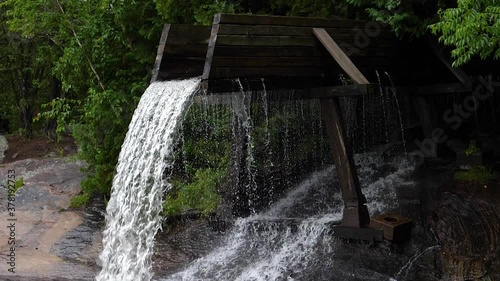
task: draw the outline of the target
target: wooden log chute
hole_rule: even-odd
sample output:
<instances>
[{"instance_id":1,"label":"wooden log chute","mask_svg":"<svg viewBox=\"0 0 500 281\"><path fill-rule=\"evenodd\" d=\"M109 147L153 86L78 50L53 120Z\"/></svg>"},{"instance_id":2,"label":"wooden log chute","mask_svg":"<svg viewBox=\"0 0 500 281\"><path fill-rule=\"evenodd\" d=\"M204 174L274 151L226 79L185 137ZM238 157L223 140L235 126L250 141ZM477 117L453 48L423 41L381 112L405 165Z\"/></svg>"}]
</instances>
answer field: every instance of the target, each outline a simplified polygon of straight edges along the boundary
<instances>
[{"instance_id":1,"label":"wooden log chute","mask_svg":"<svg viewBox=\"0 0 500 281\"><path fill-rule=\"evenodd\" d=\"M336 63L324 49L319 41L312 32L312 27L324 27L326 31L357 59L356 63L361 68L366 70L374 66L375 53L385 60L403 54L397 51L399 43L394 45L394 39L389 30L377 25L377 37L369 38L370 48L356 48L359 43L361 34L366 35L366 22L347 20L335 20L293 17L252 16L230 15L222 14L215 17L203 75L203 79L215 79L240 77L263 77L267 78L282 77L323 77L327 86L338 82L338 75L342 72ZM352 52L349 48L357 51Z\"/></svg>"},{"instance_id":2,"label":"wooden log chute","mask_svg":"<svg viewBox=\"0 0 500 281\"><path fill-rule=\"evenodd\" d=\"M312 28L322 28L337 43L339 47L370 81L377 81L376 71L389 73L398 86L414 89L416 95L454 92L455 90L466 91L470 89L467 74L498 72L498 67L488 67L473 65L464 67L465 73L451 66L449 62L435 45L429 43L429 39L409 41L397 39L387 26L379 23L341 19L219 14L215 16L212 26L168 24L164 28L151 81L179 79L189 77L202 76L211 91L216 92L231 91L231 81L226 79L240 78L259 82L263 77L271 89L310 88L334 86L339 84L339 74L346 74L313 33ZM461 83L465 87L457 86L457 82Z\"/></svg>"},{"instance_id":3,"label":"wooden log chute","mask_svg":"<svg viewBox=\"0 0 500 281\"><path fill-rule=\"evenodd\" d=\"M375 78L375 69L392 72L399 67L406 68L403 59L406 55L407 44L395 38L388 28L379 24L350 20L268 16L219 14L215 16L213 26L166 25L160 45L152 81L177 79L192 76L201 76L211 85L219 85L216 87L206 86L216 92L230 91L230 82L219 81L232 78L255 79L264 78L272 90L274 84L279 88L304 88L333 86L339 84L339 75L345 72L323 47L311 30L316 27L323 28L339 45L342 50L346 52L357 67L371 78Z\"/></svg>"},{"instance_id":4,"label":"wooden log chute","mask_svg":"<svg viewBox=\"0 0 500 281\"><path fill-rule=\"evenodd\" d=\"M151 81L176 79L200 76L205 62L208 41L210 34L210 27L206 26L187 25L175 24L165 24L158 48L157 56L153 70Z\"/></svg>"}]
</instances>

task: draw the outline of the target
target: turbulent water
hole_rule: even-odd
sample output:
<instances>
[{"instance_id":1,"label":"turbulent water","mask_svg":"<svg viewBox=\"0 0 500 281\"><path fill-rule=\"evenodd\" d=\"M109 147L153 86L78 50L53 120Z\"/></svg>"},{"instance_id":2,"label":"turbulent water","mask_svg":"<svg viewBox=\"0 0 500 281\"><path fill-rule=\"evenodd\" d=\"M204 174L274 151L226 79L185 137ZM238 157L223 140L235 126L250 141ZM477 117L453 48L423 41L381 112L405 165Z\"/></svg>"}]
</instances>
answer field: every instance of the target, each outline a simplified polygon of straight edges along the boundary
<instances>
[{"instance_id":1,"label":"turbulent water","mask_svg":"<svg viewBox=\"0 0 500 281\"><path fill-rule=\"evenodd\" d=\"M323 280L388 280L397 275L397 271L389 275L375 271L355 272L354 254L341 243L329 234L332 225L341 222L343 204L334 167L330 167L313 174L293 189L283 198L274 204L267 210L247 218L238 219L230 232L226 235L222 244L207 255L193 262L182 271L161 280ZM397 157L390 161L375 153L364 153L355 157L364 194L367 198L370 213L375 214L394 208L398 203L395 191L399 185L407 184L414 167L403 157Z\"/></svg>"},{"instance_id":2,"label":"turbulent water","mask_svg":"<svg viewBox=\"0 0 500 281\"><path fill-rule=\"evenodd\" d=\"M162 205L161 201L164 190L170 187L163 177L164 173L172 163L171 154L175 144L177 132L180 126L183 115L190 103L190 98L198 88L199 78L179 81L158 82L151 84L142 97L132 119L123 145L121 150L117 167L117 173L113 181L112 194L107 208L106 225L103 241L103 251L100 257L102 265L102 270L96 279L100 281L146 281L152 279L151 258L154 243L154 237L161 225L159 214Z\"/></svg>"}]
</instances>

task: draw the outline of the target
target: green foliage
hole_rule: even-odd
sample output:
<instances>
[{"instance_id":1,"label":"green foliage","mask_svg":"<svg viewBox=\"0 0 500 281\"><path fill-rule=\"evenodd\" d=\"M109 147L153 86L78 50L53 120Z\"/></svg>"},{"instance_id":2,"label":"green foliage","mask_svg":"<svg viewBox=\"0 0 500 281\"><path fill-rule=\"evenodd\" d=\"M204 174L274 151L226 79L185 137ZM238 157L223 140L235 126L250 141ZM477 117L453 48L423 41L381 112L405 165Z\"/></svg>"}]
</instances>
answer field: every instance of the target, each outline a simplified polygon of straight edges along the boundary
<instances>
[{"instance_id":1,"label":"green foliage","mask_svg":"<svg viewBox=\"0 0 500 281\"><path fill-rule=\"evenodd\" d=\"M56 136L56 140L60 141L64 133L68 132L69 128L73 121L75 117L78 108L81 104L81 100L72 100L65 98L56 98L47 103L41 105L41 109L45 109L46 111L40 113L32 119L36 122L43 120L47 121L52 120L57 120Z\"/></svg>"},{"instance_id":2,"label":"green foliage","mask_svg":"<svg viewBox=\"0 0 500 281\"><path fill-rule=\"evenodd\" d=\"M70 199L70 208L78 208L87 205L90 199L89 194L84 193L84 194L77 195Z\"/></svg>"},{"instance_id":3,"label":"green foliage","mask_svg":"<svg viewBox=\"0 0 500 281\"><path fill-rule=\"evenodd\" d=\"M481 150L477 147L475 143L471 143L468 148L464 151L465 155L470 156L476 153L479 153Z\"/></svg>"},{"instance_id":4,"label":"green foliage","mask_svg":"<svg viewBox=\"0 0 500 281\"><path fill-rule=\"evenodd\" d=\"M84 169L88 176L82 183L83 191L89 194L102 194L109 197L111 184L113 178L118 157L133 111L136 106L137 99L128 99L124 93L115 91L108 90L103 92L98 92L91 90L89 95L82 108L83 115L79 123L73 125L73 134L79 147L78 154L80 158L91 164Z\"/></svg>"},{"instance_id":5,"label":"green foliage","mask_svg":"<svg viewBox=\"0 0 500 281\"><path fill-rule=\"evenodd\" d=\"M208 168L198 169L195 174L192 183L186 184L179 182L173 182L176 189L176 192L168 194L163 206L164 214L168 216L176 215L188 210L197 210L206 215L215 210L219 204L220 198L217 192L217 188L225 177L226 173L225 171L219 171Z\"/></svg>"},{"instance_id":6,"label":"green foliage","mask_svg":"<svg viewBox=\"0 0 500 281\"><path fill-rule=\"evenodd\" d=\"M200 7L194 10L194 16L195 22L204 25L211 25L213 22L213 18L215 14L220 13L234 13L236 8L232 5L223 0L216 0L211 3L202 4Z\"/></svg>"},{"instance_id":7,"label":"green foliage","mask_svg":"<svg viewBox=\"0 0 500 281\"><path fill-rule=\"evenodd\" d=\"M165 22L211 24L214 13L231 13L241 11L244 5L229 4L233 1L188 0L184 1L165 0L145 1L89 0L85 1L67 0L0 0L0 80L1 90L0 119L8 120L12 130L19 128L27 135L31 134L33 116L38 121L35 125L43 126L42 122L57 122L56 134L59 139L63 133L73 133L79 148L79 157L87 162L87 179L82 183L83 193L77 200L87 200L96 195L108 196L118 157L131 117L139 99L147 85L162 27ZM272 0L262 6L259 13L301 16L319 16L324 17L345 16L348 12L347 3L364 9L371 18L388 23L397 34L422 35L427 25L438 20L435 11L440 7L439 23L432 26L433 32L441 34L441 39L445 44L455 46L454 56L457 65L465 62L475 55L485 58L489 56L499 58L499 8L496 0L460 0L457 8L450 9L446 0L431 3L425 0L425 13L419 12L419 7L398 0L332 0ZM184 130L183 149L176 156L183 164L182 171L173 174L174 186L170 202L205 211L211 208L217 200L212 194L227 173L231 135L230 128L231 113L226 109L218 119L205 114L202 108L194 105L188 116ZM256 115L251 147L255 150L257 168L280 163L298 163L276 152L270 163L260 163L263 155L282 150L284 146L294 152L293 160L311 158L306 149L317 146L319 142L303 134L308 128L306 122L292 123L298 119L283 106L284 111L264 121L261 114ZM213 203L178 198L189 198L197 188ZM285 125L288 129L286 135L274 128Z\"/></svg>"},{"instance_id":8,"label":"green foliage","mask_svg":"<svg viewBox=\"0 0 500 281\"><path fill-rule=\"evenodd\" d=\"M16 181L14 185L14 192L17 192L23 185L24 187L24 182L23 177L19 177Z\"/></svg>"},{"instance_id":9,"label":"green foliage","mask_svg":"<svg viewBox=\"0 0 500 281\"><path fill-rule=\"evenodd\" d=\"M36 0L32 1L6 0L2 6L7 8L9 30L27 38L43 37L49 41L57 52L47 61L51 61L50 73L58 77L62 85L62 95L44 101L46 111L40 113L38 120L57 120L57 134L71 130L79 147L79 157L87 162L87 178L82 184L84 195L90 197L101 194L108 197L118 155L134 109L148 82L148 78L154 59L163 21L157 12L154 3L146 1L126 1L104 0L77 1L71 0ZM38 56L37 60L43 61L48 56Z\"/></svg>"},{"instance_id":10,"label":"green foliage","mask_svg":"<svg viewBox=\"0 0 500 281\"><path fill-rule=\"evenodd\" d=\"M455 60L452 66L459 66L468 62L472 57L477 56L484 60L491 56L495 59L500 59L500 3L496 0L459 0L457 8L441 9L439 12L440 21L430 26L432 33L440 35L439 40L448 46L455 47L451 54Z\"/></svg>"},{"instance_id":11,"label":"green foliage","mask_svg":"<svg viewBox=\"0 0 500 281\"><path fill-rule=\"evenodd\" d=\"M457 171L455 174L455 179L459 181L468 182L477 182L482 184L486 184L496 179L497 175L494 171L489 168L482 165L478 166L476 166L466 171Z\"/></svg>"},{"instance_id":12,"label":"green foliage","mask_svg":"<svg viewBox=\"0 0 500 281\"><path fill-rule=\"evenodd\" d=\"M270 9L265 12L267 13L294 16L319 17L323 17L330 18L334 16L344 16L347 12L347 5L345 1L333 0L275 0L270 2Z\"/></svg>"},{"instance_id":13,"label":"green foliage","mask_svg":"<svg viewBox=\"0 0 500 281\"><path fill-rule=\"evenodd\" d=\"M11 132L20 129L29 138L32 133L32 117L39 109L41 104L48 100L50 92L50 80L51 76L50 69L53 65L51 60L52 56L56 51L51 49L52 43L42 36L38 35L29 37L23 36L11 30L10 22L7 21L10 10L5 6L6 2L2 1L0 5L0 83L2 90L0 94L2 101L0 118L9 122Z\"/></svg>"},{"instance_id":14,"label":"green foliage","mask_svg":"<svg viewBox=\"0 0 500 281\"><path fill-rule=\"evenodd\" d=\"M400 37L407 36L411 38L423 36L427 31L427 26L435 21L435 17L432 12L436 7L421 7L412 3L407 1L391 0L377 0L373 1L369 0L347 0L348 3L356 7L364 9L370 18L376 21L388 24L399 38ZM427 12L421 12L418 10L424 10Z\"/></svg>"},{"instance_id":15,"label":"green foliage","mask_svg":"<svg viewBox=\"0 0 500 281\"><path fill-rule=\"evenodd\" d=\"M230 150L231 130L231 117L232 111L226 106L221 105L213 106L205 106L195 103L190 108L183 125L183 142L176 154L176 168L171 176L172 190L167 194L164 206L164 215L173 216L188 210L195 210L207 214L215 210L221 200L217 192L227 176Z\"/></svg>"},{"instance_id":16,"label":"green foliage","mask_svg":"<svg viewBox=\"0 0 500 281\"><path fill-rule=\"evenodd\" d=\"M228 3L228 1L220 0L188 0L184 1L166 0L156 0L154 1L159 12L164 18L166 22L173 23L193 23L205 25L211 25L213 21L213 16L218 13L235 13L235 5Z\"/></svg>"}]
</instances>

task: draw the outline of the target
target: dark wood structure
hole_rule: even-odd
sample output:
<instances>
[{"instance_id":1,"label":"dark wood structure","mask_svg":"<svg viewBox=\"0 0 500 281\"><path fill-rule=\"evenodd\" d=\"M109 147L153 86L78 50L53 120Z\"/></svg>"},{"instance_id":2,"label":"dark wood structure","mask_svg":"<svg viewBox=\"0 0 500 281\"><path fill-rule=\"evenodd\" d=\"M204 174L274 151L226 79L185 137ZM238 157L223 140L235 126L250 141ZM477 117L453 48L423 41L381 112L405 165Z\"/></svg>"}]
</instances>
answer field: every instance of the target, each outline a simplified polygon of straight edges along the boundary
<instances>
[{"instance_id":1,"label":"dark wood structure","mask_svg":"<svg viewBox=\"0 0 500 281\"><path fill-rule=\"evenodd\" d=\"M365 228L370 221L365 198L361 192L360 186L336 97L371 93L377 80L376 71L390 73L399 88L415 95L424 95L449 92L472 91L471 81L465 72L453 67L437 44L429 44L429 39L412 42L398 40L385 25L375 22L310 18L220 14L215 16L212 27L165 24L151 81L201 76L206 90L213 93L234 92L233 78L244 78L249 87L255 86L251 91L263 86L261 79L265 79L267 89L309 89L307 98L320 98L322 111L341 184L344 203L343 229L339 229L339 235L346 237L363 237L370 239L381 236L379 232L353 232L349 229ZM416 103L425 134L431 137L433 126L428 102L425 97L419 97ZM340 85L340 74L345 74L352 80L353 85Z\"/></svg>"},{"instance_id":2,"label":"dark wood structure","mask_svg":"<svg viewBox=\"0 0 500 281\"><path fill-rule=\"evenodd\" d=\"M331 86L340 84L339 75L343 73L342 69L313 33L312 28L323 28L347 55L362 73L371 81L376 81L375 70L401 74L401 78L413 77L411 66L415 58L408 56L409 49L413 48L411 44L396 39L387 27L377 23L349 20L335 20L311 18L239 15L215 15L213 27L177 25L165 25L153 74L152 81L177 79L186 77L201 76L210 84L208 88L214 92L230 91L230 87L225 85L230 78L245 78L249 80L265 78L268 88L306 88ZM408 85L411 81L406 81L400 84Z\"/></svg>"}]
</instances>

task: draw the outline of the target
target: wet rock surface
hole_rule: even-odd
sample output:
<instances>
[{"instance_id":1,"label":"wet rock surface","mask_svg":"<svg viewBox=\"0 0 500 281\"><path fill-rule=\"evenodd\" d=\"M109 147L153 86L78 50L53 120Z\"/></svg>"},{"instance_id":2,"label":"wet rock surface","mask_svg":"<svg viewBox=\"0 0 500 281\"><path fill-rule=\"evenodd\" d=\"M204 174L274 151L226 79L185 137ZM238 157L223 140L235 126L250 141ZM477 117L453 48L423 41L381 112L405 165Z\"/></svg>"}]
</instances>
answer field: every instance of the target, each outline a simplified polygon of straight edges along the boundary
<instances>
[{"instance_id":1,"label":"wet rock surface","mask_svg":"<svg viewBox=\"0 0 500 281\"><path fill-rule=\"evenodd\" d=\"M171 225L170 228L159 232L156 237L155 252L153 256L153 269L158 277L175 272L181 269L190 262L206 254L218 244L223 236L222 233L214 231L208 223L202 219L197 220L184 220Z\"/></svg>"},{"instance_id":2,"label":"wet rock surface","mask_svg":"<svg viewBox=\"0 0 500 281\"><path fill-rule=\"evenodd\" d=\"M488 188L493 194L480 187L458 188L454 185L442 187L453 181L453 165L449 163L425 167L417 170L414 177L419 179L403 183L396 188L397 199L393 209L415 221L410 242L400 244L380 243L375 247L369 244L334 240L325 236L326 247L336 247L333 257L327 254L320 260L324 263L283 276L283 280L330 280L324 276L335 276L336 280L500 280L500 212L498 208L500 199L493 185ZM78 162L69 162L63 158L48 158L40 160L26 159L0 166L0 176L4 182L9 169L16 170L16 177L23 177L24 185L16 194L16 236L17 242L16 255L17 259L16 274L8 273L6 263L6 255L9 251L6 229L0 229L0 280L5 281L83 281L92 280L99 269L97 260L101 249L101 231L104 224L104 202L98 202L92 207L80 210L67 210L71 196L78 194L83 176L78 170L84 165ZM225 235L214 231L205 220L187 220L171 226L157 235L153 263L153 268L157 277L167 276L183 269L192 261L203 256L222 243ZM2 187L0 191L1 221L7 222L6 204L8 191ZM328 268L330 272L326 273L317 268Z\"/></svg>"},{"instance_id":3,"label":"wet rock surface","mask_svg":"<svg viewBox=\"0 0 500 281\"><path fill-rule=\"evenodd\" d=\"M0 220L7 223L7 219L14 217L16 221L15 234L15 252L16 258L15 273L9 272L6 261L11 245L7 244L8 238L11 234L7 228L0 228L0 280L31 280L35 281L62 280L93 280L97 269L96 260L99 252L100 230L101 225L96 221L102 221L102 217L96 215L89 218L88 211L82 210L68 210L70 198L80 192L80 182L84 177L80 170L83 166L82 162L73 162L65 158L47 158L43 159L27 159L0 165L0 177L4 184L8 175L15 171L16 181L22 180L24 184L16 193L15 200L15 211L13 215L7 211L8 190L4 187L0 191L0 205L2 209Z\"/></svg>"},{"instance_id":4,"label":"wet rock surface","mask_svg":"<svg viewBox=\"0 0 500 281\"><path fill-rule=\"evenodd\" d=\"M412 218L415 224L410 241L403 243L382 242L376 245L334 239L325 235L315 254L324 256L318 259L320 264L309 265L295 272L290 270L278 280L352 280L388 280L397 281L424 280L428 281L483 280L500 280L500 212L498 208L500 201L500 191L491 186L487 189L496 194L468 189L464 190L453 181L455 165L453 161L439 161L421 166L413 175L414 181L405 182L396 187L396 199L393 205L393 210L407 217ZM206 254L223 242L224 234L212 233L204 221L192 221L183 223L159 236L156 249L154 268L157 276L168 276L185 268L189 262ZM257 231L253 234L257 237L261 234ZM327 251L328 246L336 248Z\"/></svg>"},{"instance_id":5,"label":"wet rock surface","mask_svg":"<svg viewBox=\"0 0 500 281\"><path fill-rule=\"evenodd\" d=\"M8 149L8 143L6 137L2 135L0 135L0 162L1 164L4 159L6 150Z\"/></svg>"},{"instance_id":6,"label":"wet rock surface","mask_svg":"<svg viewBox=\"0 0 500 281\"><path fill-rule=\"evenodd\" d=\"M442 193L442 199L436 209L434 216L435 229L441 245L441 254L445 276L450 280L500 280L500 208L490 199L480 195L454 191Z\"/></svg>"}]
</instances>

